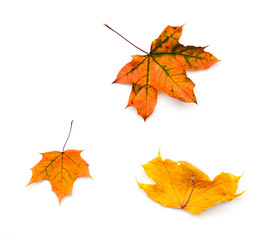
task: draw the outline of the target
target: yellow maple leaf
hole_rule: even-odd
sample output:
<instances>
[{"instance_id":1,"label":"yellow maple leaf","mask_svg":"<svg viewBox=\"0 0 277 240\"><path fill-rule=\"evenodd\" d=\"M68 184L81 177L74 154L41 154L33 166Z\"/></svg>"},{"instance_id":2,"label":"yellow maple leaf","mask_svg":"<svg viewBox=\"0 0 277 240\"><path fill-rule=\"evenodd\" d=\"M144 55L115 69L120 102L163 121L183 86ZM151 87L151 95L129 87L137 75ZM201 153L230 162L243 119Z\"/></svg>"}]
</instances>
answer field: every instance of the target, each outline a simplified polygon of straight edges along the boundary
<instances>
[{"instance_id":1,"label":"yellow maple leaf","mask_svg":"<svg viewBox=\"0 0 277 240\"><path fill-rule=\"evenodd\" d=\"M223 172L216 176L213 181L203 172L188 162L182 161L175 162L169 159L163 160L159 152L158 157L150 161L146 164L143 167L147 176L153 180L156 184L150 184L138 183L139 187L145 191L149 198L158 203L166 207L177 208L183 209L193 214L199 214L214 205L224 201L231 201L244 193L236 194L237 189L240 176L236 176L232 174Z\"/></svg>"}]
</instances>

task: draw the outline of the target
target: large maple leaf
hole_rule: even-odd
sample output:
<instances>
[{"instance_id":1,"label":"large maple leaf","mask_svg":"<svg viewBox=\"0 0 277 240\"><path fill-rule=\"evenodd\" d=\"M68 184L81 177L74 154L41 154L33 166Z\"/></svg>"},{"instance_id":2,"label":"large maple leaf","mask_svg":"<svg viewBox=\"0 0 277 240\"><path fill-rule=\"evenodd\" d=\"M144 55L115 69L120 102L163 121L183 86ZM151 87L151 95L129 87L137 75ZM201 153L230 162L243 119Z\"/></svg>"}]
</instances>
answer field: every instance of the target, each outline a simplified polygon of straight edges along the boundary
<instances>
[{"instance_id":1,"label":"large maple leaf","mask_svg":"<svg viewBox=\"0 0 277 240\"><path fill-rule=\"evenodd\" d=\"M150 184L138 183L139 187L144 190L148 197L162 205L167 207L184 209L193 214L199 214L209 208L213 207L213 205L225 201L231 201L244 193L236 194L237 189L240 176L235 176L232 174L223 172L218 175L211 181L209 177L203 172L188 162L182 161L175 162L169 159L163 160L159 152L158 157L143 165L145 172L156 184Z\"/></svg>"},{"instance_id":2,"label":"large maple leaf","mask_svg":"<svg viewBox=\"0 0 277 240\"><path fill-rule=\"evenodd\" d=\"M132 84L132 89L127 107L134 106L137 110L138 114L142 116L146 120L154 111L157 101L158 90L162 91L172 97L188 103L192 102L196 103L196 98L193 91L195 84L187 77L186 70L195 70L206 69L208 68L219 60L210 53L204 51L205 47L185 46L179 43L179 39L181 36L183 26L175 27L167 26L158 38L152 42L151 49L149 53L139 48L131 43L134 46L145 53L147 55L136 55L132 56L132 61L125 65L120 71L114 83ZM106 25L110 29L118 34L118 33ZM126 40L130 43L129 41L123 37Z\"/></svg>"},{"instance_id":3,"label":"large maple leaf","mask_svg":"<svg viewBox=\"0 0 277 240\"><path fill-rule=\"evenodd\" d=\"M42 153L42 158L39 163L35 165L32 169L32 177L28 185L40 181L44 180L48 180L52 187L52 191L56 194L58 198L60 204L64 197L68 195L72 195L73 184L78 177L84 177L86 176L91 178L89 171L87 162L80 156L81 150L74 150L72 149L64 151L65 146L69 137L69 135L64 146L62 152L58 151L54 151ZM72 122L71 125L72 128Z\"/></svg>"}]
</instances>

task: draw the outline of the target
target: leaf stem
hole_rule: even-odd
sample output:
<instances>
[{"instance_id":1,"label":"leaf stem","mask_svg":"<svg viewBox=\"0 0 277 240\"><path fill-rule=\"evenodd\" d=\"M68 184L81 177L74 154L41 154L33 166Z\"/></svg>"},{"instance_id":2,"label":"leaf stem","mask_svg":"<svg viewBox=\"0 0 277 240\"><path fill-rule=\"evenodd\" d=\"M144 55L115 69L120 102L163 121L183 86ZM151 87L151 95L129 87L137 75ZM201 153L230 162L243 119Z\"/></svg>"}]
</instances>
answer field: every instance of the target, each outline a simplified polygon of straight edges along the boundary
<instances>
[{"instance_id":1,"label":"leaf stem","mask_svg":"<svg viewBox=\"0 0 277 240\"><path fill-rule=\"evenodd\" d=\"M103 25L105 26L117 34L121 37L126 41L132 45L136 48L148 55L150 53L148 53L135 45L128 40L116 31L106 24Z\"/></svg>"},{"instance_id":2,"label":"leaf stem","mask_svg":"<svg viewBox=\"0 0 277 240\"><path fill-rule=\"evenodd\" d=\"M62 153L64 153L64 150L70 136L72 128L73 122L75 120L72 120L71 123L70 130L67 138L65 143L63 147Z\"/></svg>"},{"instance_id":3,"label":"leaf stem","mask_svg":"<svg viewBox=\"0 0 277 240\"><path fill-rule=\"evenodd\" d=\"M184 206L181 207L181 209L184 209L187 205L189 201L194 190L195 184L194 179L192 176L191 179L193 184L191 192Z\"/></svg>"}]
</instances>

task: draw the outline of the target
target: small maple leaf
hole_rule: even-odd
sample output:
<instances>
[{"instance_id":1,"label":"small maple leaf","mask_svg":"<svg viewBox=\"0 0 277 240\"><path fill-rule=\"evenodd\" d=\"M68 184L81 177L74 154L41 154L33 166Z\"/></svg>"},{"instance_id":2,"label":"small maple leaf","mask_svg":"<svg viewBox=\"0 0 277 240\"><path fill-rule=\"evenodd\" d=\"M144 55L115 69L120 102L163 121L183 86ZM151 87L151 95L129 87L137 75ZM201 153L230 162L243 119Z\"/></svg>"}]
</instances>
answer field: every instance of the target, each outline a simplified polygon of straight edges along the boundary
<instances>
[{"instance_id":1,"label":"small maple leaf","mask_svg":"<svg viewBox=\"0 0 277 240\"><path fill-rule=\"evenodd\" d=\"M181 36L183 26L176 27L168 26L166 27L158 38L152 42L151 49L149 53L137 47L107 25L104 25L119 35L131 44L147 55L136 55L132 56L132 61L127 64L120 70L114 83L132 84L132 89L127 107L134 106L137 110L138 114L146 120L153 112L156 106L158 90L162 91L172 97L188 103L192 102L196 103L196 98L193 91L195 84L187 77L186 70L195 70L206 69L208 68L219 60L210 53L204 51L205 47L185 46L179 43L179 39Z\"/></svg>"},{"instance_id":2,"label":"small maple leaf","mask_svg":"<svg viewBox=\"0 0 277 240\"><path fill-rule=\"evenodd\" d=\"M80 156L81 150L74 150L72 149L64 151L65 147L70 135L73 121L72 121L68 137L64 145L62 152L58 151L54 151L42 153L42 158L39 163L35 165L32 169L32 177L28 185L40 181L44 180L48 180L52 187L52 191L57 195L60 205L63 198L68 195L72 195L73 184L78 177L84 177L86 176L91 178L89 171L87 162Z\"/></svg>"},{"instance_id":3,"label":"small maple leaf","mask_svg":"<svg viewBox=\"0 0 277 240\"><path fill-rule=\"evenodd\" d=\"M211 181L209 177L203 172L189 163L184 161L175 162L169 159L163 160L159 152L158 157L150 161L146 164L143 167L147 176L153 180L156 184L148 184L138 183L139 187L145 191L149 198L162 205L167 207L183 209L195 215L199 214L207 209L213 207L214 204L217 204L223 201L231 201L244 193L236 194L237 189L240 176L238 177L231 174L222 172Z\"/></svg>"}]
</instances>

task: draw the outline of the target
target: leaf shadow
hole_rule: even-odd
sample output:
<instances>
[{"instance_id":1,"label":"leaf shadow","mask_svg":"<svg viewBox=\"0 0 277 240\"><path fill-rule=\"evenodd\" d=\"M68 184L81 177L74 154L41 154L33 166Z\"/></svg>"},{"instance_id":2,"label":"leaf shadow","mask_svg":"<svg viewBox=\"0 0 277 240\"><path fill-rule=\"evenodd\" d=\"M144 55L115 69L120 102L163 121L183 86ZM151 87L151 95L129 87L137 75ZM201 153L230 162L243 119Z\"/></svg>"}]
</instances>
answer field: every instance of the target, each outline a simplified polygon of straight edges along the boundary
<instances>
[{"instance_id":1,"label":"leaf shadow","mask_svg":"<svg viewBox=\"0 0 277 240\"><path fill-rule=\"evenodd\" d=\"M198 105L194 103L189 103L183 102L176 98L174 98L161 91L159 91L158 94L158 99L155 111L160 111L160 108L161 109L168 109L176 111L183 111L189 109L194 109ZM161 110L162 111L164 111L165 110Z\"/></svg>"}]
</instances>

